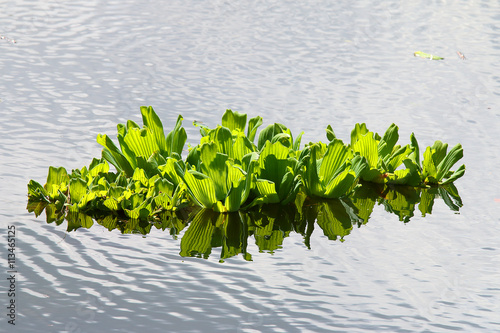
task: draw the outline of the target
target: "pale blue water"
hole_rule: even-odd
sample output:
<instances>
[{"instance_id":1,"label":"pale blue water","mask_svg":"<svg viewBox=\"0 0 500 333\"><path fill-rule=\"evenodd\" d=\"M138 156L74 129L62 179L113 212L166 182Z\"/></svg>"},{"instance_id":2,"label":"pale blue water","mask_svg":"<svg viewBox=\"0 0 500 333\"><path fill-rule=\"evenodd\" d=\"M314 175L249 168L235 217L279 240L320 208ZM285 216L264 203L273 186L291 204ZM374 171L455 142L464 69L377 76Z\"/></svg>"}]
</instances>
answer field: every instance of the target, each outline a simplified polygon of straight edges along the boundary
<instances>
[{"instance_id":1,"label":"pale blue water","mask_svg":"<svg viewBox=\"0 0 500 333\"><path fill-rule=\"evenodd\" d=\"M93 1L4 1L0 3L0 34L16 42L0 38L0 135L1 233L5 236L8 224L17 226L18 304L15 332L306 332L500 332L500 238L500 184L495 170L499 163L500 87L500 5L491 1L337 2L249 1ZM273 255L259 252L251 237L249 241L252 263L235 256L221 265L216 251L207 260L179 257L179 240L157 229L146 237L119 234L98 226L66 234L65 227L46 223L26 211L26 185L30 178L44 183L49 165L80 168L101 152L95 138L98 133L116 134L116 124L131 119L140 122L139 106L152 104L168 129L181 113L189 136L196 143L199 133L191 124L195 119L215 127L226 107L263 118L265 123L282 122L296 132L305 131L303 142L325 140L325 128L330 123L338 136L347 140L355 122L366 122L369 129L382 133L392 122L398 124L403 143L413 131L423 147L437 140L464 146L467 173L456 184L465 203L459 214L453 214L440 200L431 214L404 224L377 205L367 226L353 230L344 243L328 240L319 229L314 231L308 251L300 235L292 233ZM417 50L445 57L445 61L431 61L412 57ZM2 278L0 304L8 304L6 279ZM11 332L3 312L0 327ZM7 276L6 259L2 259L2 276ZM468 58L462 61L455 52L460 51Z\"/></svg>"}]
</instances>

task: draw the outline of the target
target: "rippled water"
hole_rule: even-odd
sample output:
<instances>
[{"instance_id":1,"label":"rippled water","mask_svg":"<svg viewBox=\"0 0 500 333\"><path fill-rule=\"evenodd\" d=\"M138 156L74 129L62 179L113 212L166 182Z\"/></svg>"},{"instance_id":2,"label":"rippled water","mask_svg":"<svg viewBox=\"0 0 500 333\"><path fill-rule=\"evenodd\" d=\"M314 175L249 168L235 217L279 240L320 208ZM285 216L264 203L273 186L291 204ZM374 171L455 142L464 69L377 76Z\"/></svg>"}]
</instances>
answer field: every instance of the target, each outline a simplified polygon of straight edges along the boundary
<instances>
[{"instance_id":1,"label":"rippled water","mask_svg":"<svg viewBox=\"0 0 500 333\"><path fill-rule=\"evenodd\" d=\"M500 5L490 1L343 2L310 1L306 4L289 1L90 1L3 1L0 6L0 41L0 83L1 225L5 236L8 224L17 226L18 316L15 329L20 332L161 332L307 332L397 332L500 331L500 258L500 185L495 168L500 163L499 104ZM30 178L43 182L49 165L79 168L101 153L95 138L98 133L116 134L116 124L131 119L140 120L140 105L152 105L168 127L182 113L189 136L197 140L198 131L189 124L195 119L215 126L226 108L264 117L264 123L282 122L295 133L305 130L304 141L325 140L324 128L331 123L338 137L347 139L355 122L366 122L369 129L382 133L393 121L399 126L402 142L414 131L422 147L439 139L450 144L463 143L467 173L457 184L465 206L455 215L441 201L425 219L416 216L406 225L377 206L368 224L352 232L345 242L330 241L320 232L313 232L311 250L306 249L300 234L291 234L274 254L259 253L255 244L248 244L253 254L252 263L235 256L221 265L216 255L205 259L179 257L179 240L157 229L147 236L127 235L97 227L66 233L64 226L50 225L26 212L26 185ZM416 50L443 56L445 61L431 61L412 57ZM4 278L0 285L2 304L8 303ZM2 313L1 328L11 329ZM460 60L455 51L461 51L468 59ZM1 262L6 277L6 259Z\"/></svg>"}]
</instances>

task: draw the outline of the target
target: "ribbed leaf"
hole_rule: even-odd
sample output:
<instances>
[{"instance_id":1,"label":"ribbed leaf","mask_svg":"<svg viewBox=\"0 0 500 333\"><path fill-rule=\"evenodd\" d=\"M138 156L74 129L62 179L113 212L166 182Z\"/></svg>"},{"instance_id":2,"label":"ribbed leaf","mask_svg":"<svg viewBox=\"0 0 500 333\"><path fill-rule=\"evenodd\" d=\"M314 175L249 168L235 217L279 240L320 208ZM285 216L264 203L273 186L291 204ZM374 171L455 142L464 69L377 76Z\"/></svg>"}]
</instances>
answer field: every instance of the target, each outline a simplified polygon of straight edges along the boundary
<instances>
[{"instance_id":1,"label":"ribbed leaf","mask_svg":"<svg viewBox=\"0 0 500 333\"><path fill-rule=\"evenodd\" d=\"M260 179L258 179L256 183L256 189L259 194L260 199L261 197L260 203L277 203L281 200L280 199L276 191L275 184L271 181Z\"/></svg>"},{"instance_id":2,"label":"ribbed leaf","mask_svg":"<svg viewBox=\"0 0 500 333\"><path fill-rule=\"evenodd\" d=\"M145 128L141 129L135 128L129 128L127 134L124 138L124 141L133 152L134 152L135 156L142 156L147 159L156 151L160 150L153 133L149 129Z\"/></svg>"},{"instance_id":3,"label":"ribbed leaf","mask_svg":"<svg viewBox=\"0 0 500 333\"><path fill-rule=\"evenodd\" d=\"M275 124L269 125L260 132L258 140L258 150L260 151L264 146L266 142L267 141L273 142L272 141L276 134L285 133L287 129L284 125L276 123Z\"/></svg>"},{"instance_id":4,"label":"ribbed leaf","mask_svg":"<svg viewBox=\"0 0 500 333\"><path fill-rule=\"evenodd\" d=\"M360 124L358 123L357 123L354 128L351 132L351 147L353 147L356 142L362 137L368 134L369 132L367 128L365 123Z\"/></svg>"},{"instance_id":5,"label":"ribbed leaf","mask_svg":"<svg viewBox=\"0 0 500 333\"><path fill-rule=\"evenodd\" d=\"M217 200L224 200L229 189L226 182L227 171L226 170L226 161L228 160L228 156L217 151L218 147L215 143L209 143L207 144L203 144L200 149L200 158L202 162L201 167L201 172L209 177L212 181L214 185L215 193Z\"/></svg>"},{"instance_id":6,"label":"ribbed leaf","mask_svg":"<svg viewBox=\"0 0 500 333\"><path fill-rule=\"evenodd\" d=\"M142 106L140 108L144 125L151 131L156 143L159 148L161 152L167 151L167 146L162 122L161 121L151 106L148 107Z\"/></svg>"},{"instance_id":7,"label":"ribbed leaf","mask_svg":"<svg viewBox=\"0 0 500 333\"><path fill-rule=\"evenodd\" d=\"M407 159L412 150L409 145L405 145L407 146L402 147L392 154L388 160L386 165L388 169L386 170L391 173L392 173L402 164L405 159Z\"/></svg>"},{"instance_id":8,"label":"ribbed leaf","mask_svg":"<svg viewBox=\"0 0 500 333\"><path fill-rule=\"evenodd\" d=\"M276 184L280 184L282 180L284 175L288 172L287 167L294 167L294 162L288 159L289 153L289 149L284 146L279 142L273 143L267 141L264 146L260 154L259 159L259 163L260 171L258 176L259 178L269 180ZM275 189L279 192L279 188Z\"/></svg>"},{"instance_id":9,"label":"ribbed leaf","mask_svg":"<svg viewBox=\"0 0 500 333\"><path fill-rule=\"evenodd\" d=\"M165 164L158 167L161 172L162 176L164 177L176 187L182 182L182 180L181 176L177 173L176 168L176 166L182 170L182 168L178 162L173 158L167 158L166 162ZM183 171L182 174L184 173Z\"/></svg>"},{"instance_id":10,"label":"ribbed leaf","mask_svg":"<svg viewBox=\"0 0 500 333\"><path fill-rule=\"evenodd\" d=\"M47 178L47 181L44 187L48 194L51 199L54 199L59 196L59 191L65 192L67 190L67 186L69 182L69 177L65 168L61 167L57 168L50 166Z\"/></svg>"},{"instance_id":11,"label":"ribbed leaf","mask_svg":"<svg viewBox=\"0 0 500 333\"><path fill-rule=\"evenodd\" d=\"M229 190L227 196L226 196L224 205L228 213L229 212L235 212L239 210L243 202L242 201L242 196L244 189L245 182L243 181L234 181L229 188Z\"/></svg>"},{"instance_id":12,"label":"ribbed leaf","mask_svg":"<svg viewBox=\"0 0 500 333\"><path fill-rule=\"evenodd\" d=\"M411 147L413 152L409 155L409 157L419 168L420 170L420 155L418 142L413 132L410 137L410 142L411 140L410 147Z\"/></svg>"},{"instance_id":13,"label":"ribbed leaf","mask_svg":"<svg viewBox=\"0 0 500 333\"><path fill-rule=\"evenodd\" d=\"M244 132L246 124L247 119L247 115L246 114L242 114L238 112L227 109L223 116L222 117L222 126L226 127L231 131L238 130Z\"/></svg>"},{"instance_id":14,"label":"ribbed leaf","mask_svg":"<svg viewBox=\"0 0 500 333\"><path fill-rule=\"evenodd\" d=\"M136 169L135 170L132 179L135 181L139 181L142 185L146 187L149 185L149 181L147 176L146 175L144 170L139 168L138 168Z\"/></svg>"},{"instance_id":15,"label":"ribbed leaf","mask_svg":"<svg viewBox=\"0 0 500 333\"><path fill-rule=\"evenodd\" d=\"M33 180L30 180L28 184L28 196L30 200L41 200L46 201L46 196L48 196L48 193L44 187L39 183Z\"/></svg>"},{"instance_id":16,"label":"ribbed leaf","mask_svg":"<svg viewBox=\"0 0 500 333\"><path fill-rule=\"evenodd\" d=\"M441 182L442 185L449 184L453 182L461 177L465 174L465 165L461 165L449 178L444 181Z\"/></svg>"},{"instance_id":17,"label":"ribbed leaf","mask_svg":"<svg viewBox=\"0 0 500 333\"><path fill-rule=\"evenodd\" d=\"M356 178L355 173L346 168L346 170L341 173L327 184L323 197L328 198L338 198L343 196L347 194L355 182Z\"/></svg>"},{"instance_id":18,"label":"ribbed leaf","mask_svg":"<svg viewBox=\"0 0 500 333\"><path fill-rule=\"evenodd\" d=\"M353 152L358 152L363 157L365 157L371 169L372 168L377 168L378 160L378 143L374 138L372 132L369 132L363 136L357 137L357 141L352 146Z\"/></svg>"},{"instance_id":19,"label":"ribbed leaf","mask_svg":"<svg viewBox=\"0 0 500 333\"><path fill-rule=\"evenodd\" d=\"M212 209L216 206L217 200L215 193L215 188L213 180L204 175L195 172L189 169L184 175L184 181L192 195L199 205L204 208Z\"/></svg>"},{"instance_id":20,"label":"ribbed leaf","mask_svg":"<svg viewBox=\"0 0 500 333\"><path fill-rule=\"evenodd\" d=\"M303 172L303 179L306 191L310 195L317 196L324 192L324 187L322 187L318 176L317 159L317 152L320 148L318 144L313 144L306 149L309 151L309 155L303 158L303 162L305 165L305 169Z\"/></svg>"},{"instance_id":21,"label":"ribbed leaf","mask_svg":"<svg viewBox=\"0 0 500 333\"><path fill-rule=\"evenodd\" d=\"M76 204L80 202L81 198L86 194L87 190L87 182L82 179L78 178L74 179L70 179L70 192L71 202L72 204Z\"/></svg>"},{"instance_id":22,"label":"ribbed leaf","mask_svg":"<svg viewBox=\"0 0 500 333\"><path fill-rule=\"evenodd\" d=\"M326 129L326 132L327 138L329 141L333 141L336 137L334 132L331 126L332 125L328 125Z\"/></svg>"},{"instance_id":23,"label":"ribbed leaf","mask_svg":"<svg viewBox=\"0 0 500 333\"><path fill-rule=\"evenodd\" d=\"M433 155L433 151L431 147L427 147L424 153L422 165L423 165L422 177L425 179L429 177L431 177L436 180L437 174L437 169L435 164L434 163Z\"/></svg>"},{"instance_id":24,"label":"ribbed leaf","mask_svg":"<svg viewBox=\"0 0 500 333\"><path fill-rule=\"evenodd\" d=\"M249 140L249 141L254 142L254 141L258 127L259 127L262 125L263 121L261 117L259 116L252 118L249 120L247 132L247 136Z\"/></svg>"},{"instance_id":25,"label":"ribbed leaf","mask_svg":"<svg viewBox=\"0 0 500 333\"><path fill-rule=\"evenodd\" d=\"M329 144L326 152L321 163L321 166L319 170L319 179L323 179L325 185L332 179L332 178L341 165L343 165L352 155L342 141L337 139L333 139Z\"/></svg>"},{"instance_id":26,"label":"ribbed leaf","mask_svg":"<svg viewBox=\"0 0 500 333\"><path fill-rule=\"evenodd\" d=\"M463 157L463 149L461 145L462 144L458 144L452 148L449 153L445 156L437 167L437 176L436 178L439 182L443 179L454 164ZM465 165L463 169L465 172Z\"/></svg>"},{"instance_id":27,"label":"ribbed leaf","mask_svg":"<svg viewBox=\"0 0 500 333\"><path fill-rule=\"evenodd\" d=\"M131 177L133 173L133 169L127 159L116 146L107 135L103 135L99 134L96 141L104 147L102 154L103 158L107 160L110 163L115 166L118 171L124 171L127 175L127 176Z\"/></svg>"},{"instance_id":28,"label":"ribbed leaf","mask_svg":"<svg viewBox=\"0 0 500 333\"><path fill-rule=\"evenodd\" d=\"M398 127L393 123L386 131L382 139L379 144L379 148L378 153L383 159L386 156L391 155L393 149L397 142L399 138L398 129Z\"/></svg>"},{"instance_id":29,"label":"ribbed leaf","mask_svg":"<svg viewBox=\"0 0 500 333\"><path fill-rule=\"evenodd\" d=\"M233 156L233 139L231 131L225 127L219 126L215 129L209 132L209 136L210 140L216 144L217 150L220 153L225 154L231 157Z\"/></svg>"},{"instance_id":30,"label":"ribbed leaf","mask_svg":"<svg viewBox=\"0 0 500 333\"><path fill-rule=\"evenodd\" d=\"M436 167L440 164L447 154L447 152L448 144L440 142L439 140L434 143L432 147L431 147L433 152L432 156L434 164Z\"/></svg>"},{"instance_id":31,"label":"ribbed leaf","mask_svg":"<svg viewBox=\"0 0 500 333\"><path fill-rule=\"evenodd\" d=\"M235 161L241 165L242 165L242 160L244 156L250 153L255 151L255 149L253 145L250 141L242 132L238 132L234 142L233 149L233 155L231 156Z\"/></svg>"},{"instance_id":32,"label":"ribbed leaf","mask_svg":"<svg viewBox=\"0 0 500 333\"><path fill-rule=\"evenodd\" d=\"M180 156L182 153L183 148L187 139L187 135L185 130L182 126L183 117L180 114L177 119L176 124L173 130L166 135L166 141L168 156L173 156L174 153Z\"/></svg>"}]
</instances>

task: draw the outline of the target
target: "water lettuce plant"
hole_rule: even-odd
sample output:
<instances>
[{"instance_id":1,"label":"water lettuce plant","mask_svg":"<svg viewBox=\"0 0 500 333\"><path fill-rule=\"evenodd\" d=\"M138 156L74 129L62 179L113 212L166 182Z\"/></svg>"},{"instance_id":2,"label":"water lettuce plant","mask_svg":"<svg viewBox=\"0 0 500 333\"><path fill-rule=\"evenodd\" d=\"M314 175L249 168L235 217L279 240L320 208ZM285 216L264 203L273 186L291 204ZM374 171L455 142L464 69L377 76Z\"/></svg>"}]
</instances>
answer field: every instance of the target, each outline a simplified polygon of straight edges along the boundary
<instances>
[{"instance_id":1,"label":"water lettuce plant","mask_svg":"<svg viewBox=\"0 0 500 333\"><path fill-rule=\"evenodd\" d=\"M221 124L211 128L199 122L193 124L199 128L201 136L199 143L194 146L188 145L188 154L184 159L182 155L187 139L186 131L182 126L183 117L179 115L171 131L165 135L163 124L152 107L141 107L143 127L130 120L117 126L118 147L106 134L98 134L97 142L103 146L101 157L93 159L89 166L67 172L63 167L50 167L45 186L31 179L28 185L28 209L38 215L45 209L52 221L61 221L69 213L75 226L80 220L88 226L89 222L81 213L95 217L109 215L118 219L151 220L166 212L176 212L188 207L198 207L224 213L243 211L267 204L300 205L308 198L346 198L353 194L361 181L396 186L427 187L433 185L448 186L465 174L465 165L460 166L455 172L450 169L464 156L462 147L459 143L448 152L448 145L438 141L426 148L421 164L418 143L413 132L407 145L399 145L398 127L393 123L382 136L368 130L366 124L356 124L351 133L350 143L346 144L336 136L331 125L326 128L328 143L312 142L301 148L302 131L295 139L286 125L276 123L267 126L257 133L263 122L261 116L247 120L247 115L229 110L223 114Z\"/></svg>"}]
</instances>

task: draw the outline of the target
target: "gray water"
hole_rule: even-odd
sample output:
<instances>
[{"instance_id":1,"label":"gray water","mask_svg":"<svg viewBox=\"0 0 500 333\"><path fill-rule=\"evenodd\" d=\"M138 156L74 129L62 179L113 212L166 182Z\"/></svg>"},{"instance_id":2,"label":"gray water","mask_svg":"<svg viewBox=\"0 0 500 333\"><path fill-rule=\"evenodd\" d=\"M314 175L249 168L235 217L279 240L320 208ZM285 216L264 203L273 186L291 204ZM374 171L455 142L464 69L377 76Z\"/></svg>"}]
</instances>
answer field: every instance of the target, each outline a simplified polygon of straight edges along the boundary
<instances>
[{"instance_id":1,"label":"gray water","mask_svg":"<svg viewBox=\"0 0 500 333\"><path fill-rule=\"evenodd\" d=\"M1 331L25 332L480 332L500 331L500 185L496 168L500 163L500 75L500 5L495 1L386 1L382 2L272 1L14 1L0 1L0 53L0 148L2 276L7 277L6 227L16 225L17 315L15 328L7 323L7 281L0 283ZM94 140L99 132L115 136L117 123L132 119L141 124L139 106L152 105L169 130L179 113L184 116L189 139L196 143L200 134L191 124L194 119L215 127L226 108L265 118L263 123L281 122L297 133L305 131L303 142L326 140L324 128L330 123L338 136L346 141L356 122L365 122L370 130L383 133L393 121L400 127L400 141L407 142L412 131L423 147L437 140L464 146L466 175L455 183L465 205L456 215L441 201L436 203L432 215L414 217L406 225L377 205L368 224L354 231L342 242L329 240L318 230L314 230L309 251L300 235L292 233L275 253L261 253L249 238L253 261L247 263L239 255L220 263L216 254L207 259L179 257L180 240L156 229L146 236L126 235L97 226L68 233L63 225L48 224L26 211L27 183L32 178L44 184L49 166L63 166L69 170L87 165L102 150ZM431 61L412 56L417 50L445 57L444 61ZM464 53L466 60L458 58L456 51Z\"/></svg>"}]
</instances>

